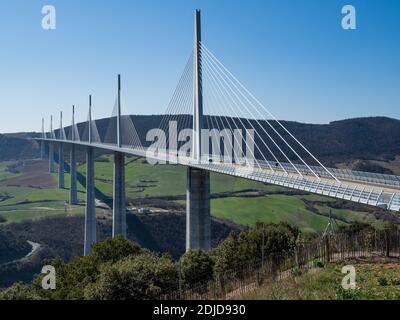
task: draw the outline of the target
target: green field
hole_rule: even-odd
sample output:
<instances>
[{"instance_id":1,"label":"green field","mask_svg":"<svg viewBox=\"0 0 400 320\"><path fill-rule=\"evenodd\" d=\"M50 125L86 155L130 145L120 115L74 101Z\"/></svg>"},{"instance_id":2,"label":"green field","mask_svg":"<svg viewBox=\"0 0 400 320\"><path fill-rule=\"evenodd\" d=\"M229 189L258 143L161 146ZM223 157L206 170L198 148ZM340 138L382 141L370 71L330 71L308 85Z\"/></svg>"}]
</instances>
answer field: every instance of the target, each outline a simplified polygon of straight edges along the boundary
<instances>
[{"instance_id":1,"label":"green field","mask_svg":"<svg viewBox=\"0 0 400 320\"><path fill-rule=\"evenodd\" d=\"M218 174L211 174L211 193L234 192L251 189L266 191L272 194L256 197L235 197L231 196L212 200L211 204L212 216L227 219L239 224L248 225L253 225L257 222L276 222L285 221L300 227L304 232L321 231L326 227L328 219L324 216L308 210L303 200L326 202L330 199L316 195L289 195L273 194L274 192L288 190L284 188ZM185 195L186 189L186 168L175 165L160 165L152 166L144 163L143 159L127 158L126 173L126 187L127 197L133 199L151 196L152 197ZM0 194L10 194L12 198L0 202L0 215L7 219L7 223L58 215L66 215L65 203L68 199L69 189L40 189L24 187L0 187ZM105 195L112 197L112 182L113 168L112 157L103 157L95 163L96 187ZM369 223L379 227L383 224L372 215L367 213L334 209L334 214L348 222L357 221ZM68 214L83 214L83 207L71 208L67 207ZM81 200L85 200L85 188L79 184L78 193ZM325 205L318 205L317 209L326 215L330 209ZM0 176L6 176L6 163L0 163ZM84 164L78 167L78 172L85 175L86 168ZM69 187L70 175L65 173L65 186ZM176 201L184 206L186 201ZM57 180L57 173L52 177Z\"/></svg>"},{"instance_id":2,"label":"green field","mask_svg":"<svg viewBox=\"0 0 400 320\"><path fill-rule=\"evenodd\" d=\"M7 171L7 166L13 163L14 162L0 162L0 181L6 179L8 179L13 177L18 176L18 174Z\"/></svg>"}]
</instances>

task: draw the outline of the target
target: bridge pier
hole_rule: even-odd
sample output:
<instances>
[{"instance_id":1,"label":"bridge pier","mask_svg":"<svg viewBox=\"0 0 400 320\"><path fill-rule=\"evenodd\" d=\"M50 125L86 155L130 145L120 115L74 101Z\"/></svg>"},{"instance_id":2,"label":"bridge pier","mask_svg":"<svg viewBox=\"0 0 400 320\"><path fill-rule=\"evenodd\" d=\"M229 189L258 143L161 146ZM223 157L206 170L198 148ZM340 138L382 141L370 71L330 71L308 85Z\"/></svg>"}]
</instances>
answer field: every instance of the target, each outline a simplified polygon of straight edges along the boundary
<instances>
[{"instance_id":1,"label":"bridge pier","mask_svg":"<svg viewBox=\"0 0 400 320\"><path fill-rule=\"evenodd\" d=\"M53 143L50 142L49 145L49 171L50 173L54 173L54 147Z\"/></svg>"},{"instance_id":2,"label":"bridge pier","mask_svg":"<svg viewBox=\"0 0 400 320\"><path fill-rule=\"evenodd\" d=\"M209 171L188 167L187 172L187 192L186 215L186 250L195 249L202 249L207 251L211 249L211 227L210 204L210 175Z\"/></svg>"},{"instance_id":3,"label":"bridge pier","mask_svg":"<svg viewBox=\"0 0 400 320\"><path fill-rule=\"evenodd\" d=\"M65 185L64 174L65 170L64 165L64 147L62 143L60 143L59 146L59 164L58 179L58 183L59 189L64 189Z\"/></svg>"},{"instance_id":4,"label":"bridge pier","mask_svg":"<svg viewBox=\"0 0 400 320\"><path fill-rule=\"evenodd\" d=\"M75 145L73 144L71 145L70 158L70 188L69 201L70 205L74 205L78 203L77 192L77 181L76 160L76 152Z\"/></svg>"},{"instance_id":5,"label":"bridge pier","mask_svg":"<svg viewBox=\"0 0 400 320\"><path fill-rule=\"evenodd\" d=\"M113 196L113 227L112 236L114 237L118 235L122 235L126 239L126 207L125 184L125 154L118 152L114 152L114 173Z\"/></svg>"},{"instance_id":6,"label":"bridge pier","mask_svg":"<svg viewBox=\"0 0 400 320\"><path fill-rule=\"evenodd\" d=\"M96 214L95 195L94 184L95 186L94 177L94 153L93 148L89 147L88 146L86 154L86 163L87 167L86 171L86 198L85 221L85 228L84 251L85 256L91 253L92 251L91 245L96 242Z\"/></svg>"},{"instance_id":7,"label":"bridge pier","mask_svg":"<svg viewBox=\"0 0 400 320\"><path fill-rule=\"evenodd\" d=\"M45 142L43 141L40 142L40 147L41 159L44 160L45 158Z\"/></svg>"}]
</instances>

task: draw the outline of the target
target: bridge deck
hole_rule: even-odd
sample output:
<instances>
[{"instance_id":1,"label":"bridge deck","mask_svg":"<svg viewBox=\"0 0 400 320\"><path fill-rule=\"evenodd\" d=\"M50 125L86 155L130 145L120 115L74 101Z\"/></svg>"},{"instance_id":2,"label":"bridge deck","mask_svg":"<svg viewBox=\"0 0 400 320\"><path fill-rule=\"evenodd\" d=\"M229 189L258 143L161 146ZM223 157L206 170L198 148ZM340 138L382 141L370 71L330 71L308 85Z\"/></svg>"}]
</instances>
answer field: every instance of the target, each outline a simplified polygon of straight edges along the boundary
<instances>
[{"instance_id":1,"label":"bridge deck","mask_svg":"<svg viewBox=\"0 0 400 320\"><path fill-rule=\"evenodd\" d=\"M181 165L195 167L214 172L234 176L265 183L277 185L303 191L378 207L395 211L400 211L400 178L396 176L370 173L356 171L328 168L340 181L339 183L325 171L321 170L315 170L319 177L312 176L299 166L301 175L287 165L286 172L276 167L271 170L269 165L265 163L260 166L254 167L213 161L209 161L200 163L189 157L184 157L180 156L178 162ZM161 160L166 158L166 153L158 153L156 156L146 152L145 148L139 149L135 149L128 146L119 148L115 145L78 141L47 139L36 139L34 140L58 143L74 144L80 146L97 148L109 151L114 151L121 152L126 154L150 158L154 160Z\"/></svg>"}]
</instances>

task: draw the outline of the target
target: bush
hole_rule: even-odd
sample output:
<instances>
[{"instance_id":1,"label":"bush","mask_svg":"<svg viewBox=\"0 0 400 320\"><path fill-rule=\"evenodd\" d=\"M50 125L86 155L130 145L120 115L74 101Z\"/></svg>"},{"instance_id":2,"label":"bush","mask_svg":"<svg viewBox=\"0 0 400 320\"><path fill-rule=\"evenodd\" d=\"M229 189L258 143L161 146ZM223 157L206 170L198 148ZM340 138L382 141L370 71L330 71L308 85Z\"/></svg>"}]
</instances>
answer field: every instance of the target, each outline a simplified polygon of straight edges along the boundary
<instances>
[{"instance_id":1,"label":"bush","mask_svg":"<svg viewBox=\"0 0 400 320\"><path fill-rule=\"evenodd\" d=\"M344 289L341 285L337 285L336 288L336 299L339 300L355 300L360 299L360 290L358 289Z\"/></svg>"},{"instance_id":2,"label":"bush","mask_svg":"<svg viewBox=\"0 0 400 320\"><path fill-rule=\"evenodd\" d=\"M213 267L214 263L210 256L202 250L195 249L197 250L191 250L187 252L181 257L180 262L180 270L183 282L186 288L189 288L201 284L205 284L213 278Z\"/></svg>"},{"instance_id":3,"label":"bush","mask_svg":"<svg viewBox=\"0 0 400 320\"><path fill-rule=\"evenodd\" d=\"M22 283L15 283L14 285L9 288L2 291L0 291L0 300L39 300L40 298L32 289L30 286Z\"/></svg>"},{"instance_id":4,"label":"bush","mask_svg":"<svg viewBox=\"0 0 400 320\"><path fill-rule=\"evenodd\" d=\"M220 246L212 251L212 256L215 262L215 272L220 274L228 272L241 270L249 265L253 265L261 261L263 251L265 259L272 259L273 262L278 259L282 253L292 251L295 247L300 233L298 229L286 223L272 224L268 224L258 223L254 229L250 229L241 233L240 235L232 234L220 244Z\"/></svg>"},{"instance_id":5,"label":"bush","mask_svg":"<svg viewBox=\"0 0 400 320\"><path fill-rule=\"evenodd\" d=\"M40 274L36 276L33 282L33 286L38 293L44 298L48 299L63 300L75 300L84 299L84 291L87 286L97 281L102 267L104 263L114 263L124 258L136 255L142 252L141 248L138 244L129 241L120 236L108 239L104 241L93 244L93 253L83 257L76 258L71 262L67 264L58 258L46 263L53 266L56 271L56 290L43 290L41 287L41 282L44 275Z\"/></svg>"},{"instance_id":6,"label":"bush","mask_svg":"<svg viewBox=\"0 0 400 320\"><path fill-rule=\"evenodd\" d=\"M118 237L108 239L104 241L96 243L92 245L94 257L98 263L111 262L115 262L130 255L136 255L140 253L142 249L138 244L125 239L121 236L116 236Z\"/></svg>"},{"instance_id":7,"label":"bush","mask_svg":"<svg viewBox=\"0 0 400 320\"><path fill-rule=\"evenodd\" d=\"M102 268L98 279L95 283L88 285L85 291L85 299L92 300L143 300L159 298L161 294L177 290L178 286L177 279L177 272L176 267L172 259L166 256L158 256L150 252L146 252L136 256L130 256L113 264L109 263L105 264Z\"/></svg>"},{"instance_id":8,"label":"bush","mask_svg":"<svg viewBox=\"0 0 400 320\"><path fill-rule=\"evenodd\" d=\"M388 284L389 284L387 279L384 277L382 276L378 278L378 284L381 286L388 286Z\"/></svg>"},{"instance_id":9,"label":"bush","mask_svg":"<svg viewBox=\"0 0 400 320\"><path fill-rule=\"evenodd\" d=\"M325 262L319 259L315 259L313 262L313 266L317 268L325 268Z\"/></svg>"}]
</instances>

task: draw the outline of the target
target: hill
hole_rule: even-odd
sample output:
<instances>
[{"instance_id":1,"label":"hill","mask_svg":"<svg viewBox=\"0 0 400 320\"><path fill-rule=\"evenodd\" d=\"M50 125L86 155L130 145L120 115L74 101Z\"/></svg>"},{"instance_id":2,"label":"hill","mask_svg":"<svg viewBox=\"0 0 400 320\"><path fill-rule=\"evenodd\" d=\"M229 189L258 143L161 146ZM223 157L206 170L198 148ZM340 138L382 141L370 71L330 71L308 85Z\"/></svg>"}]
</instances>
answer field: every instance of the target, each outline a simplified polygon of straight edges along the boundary
<instances>
[{"instance_id":1,"label":"hill","mask_svg":"<svg viewBox=\"0 0 400 320\"><path fill-rule=\"evenodd\" d=\"M31 135L29 134L20 136L16 135L8 135L0 134L0 161L19 160L37 158L39 153L39 147L37 143L33 141L26 139Z\"/></svg>"},{"instance_id":2,"label":"hill","mask_svg":"<svg viewBox=\"0 0 400 320\"><path fill-rule=\"evenodd\" d=\"M400 153L400 120L384 117L370 117L368 118L356 118L332 122L328 124L309 124L287 121L281 121L302 143L322 161L328 165L337 165L343 163L353 168L376 172L389 173L394 172L380 163L369 163L364 160L369 160L389 162L395 160ZM17 133L13 134L0 135L0 161L32 158L38 156L39 149L37 143L27 140L28 137L38 136L38 133ZM150 129L158 127L162 119L161 115L137 115L131 117L143 145L148 145L145 138L146 134ZM109 119L100 119L96 121L99 132L104 132L103 139L109 124ZM270 122L284 137L288 138L287 134L280 128L276 122ZM266 132L272 135L272 130L265 121L260 121ZM85 124L78 125L81 138L85 133ZM240 128L239 119L231 118L229 121L232 126L234 121ZM268 141L267 135L263 132L260 139ZM204 123L216 123L216 120L211 118ZM266 150L262 149L263 144L258 141L261 151L266 154ZM68 136L71 127L67 127L65 131ZM301 154L304 158L308 155ZM253 120L253 125L257 126ZM290 151L285 150L290 155Z\"/></svg>"},{"instance_id":3,"label":"hill","mask_svg":"<svg viewBox=\"0 0 400 320\"><path fill-rule=\"evenodd\" d=\"M30 252L31 246L27 242L27 241L11 232L7 230L0 229L0 265L4 263L9 262L15 259L19 259Z\"/></svg>"}]
</instances>

